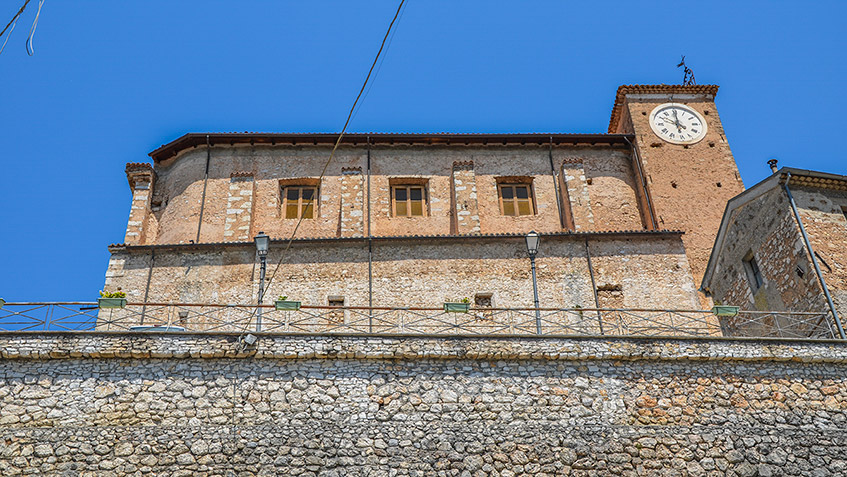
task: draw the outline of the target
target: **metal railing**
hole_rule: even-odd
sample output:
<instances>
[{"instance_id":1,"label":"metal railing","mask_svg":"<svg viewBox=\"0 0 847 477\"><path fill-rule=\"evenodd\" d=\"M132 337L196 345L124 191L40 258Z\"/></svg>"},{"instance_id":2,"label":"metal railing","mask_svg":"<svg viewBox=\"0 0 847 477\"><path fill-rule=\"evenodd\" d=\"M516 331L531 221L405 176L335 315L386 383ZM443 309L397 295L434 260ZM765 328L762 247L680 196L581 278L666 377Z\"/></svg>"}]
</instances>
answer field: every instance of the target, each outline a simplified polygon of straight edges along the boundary
<instances>
[{"instance_id":1,"label":"metal railing","mask_svg":"<svg viewBox=\"0 0 847 477\"><path fill-rule=\"evenodd\" d=\"M257 330L257 305L188 304L184 303L129 303L123 308L99 308L96 302L28 302L24 303L5 303L0 310L0 331L140 331L152 329L209 333L226 332L404 334L445 335L540 335L714 337L771 337L813 339L837 339L830 312L782 312L742 311L736 316L716 316L709 310L555 308L539 308L540 328L536 322L536 308L470 308L467 313L447 312L439 308L395 307L347 307L303 306L297 310L276 310L273 305L262 305L261 329Z\"/></svg>"}]
</instances>

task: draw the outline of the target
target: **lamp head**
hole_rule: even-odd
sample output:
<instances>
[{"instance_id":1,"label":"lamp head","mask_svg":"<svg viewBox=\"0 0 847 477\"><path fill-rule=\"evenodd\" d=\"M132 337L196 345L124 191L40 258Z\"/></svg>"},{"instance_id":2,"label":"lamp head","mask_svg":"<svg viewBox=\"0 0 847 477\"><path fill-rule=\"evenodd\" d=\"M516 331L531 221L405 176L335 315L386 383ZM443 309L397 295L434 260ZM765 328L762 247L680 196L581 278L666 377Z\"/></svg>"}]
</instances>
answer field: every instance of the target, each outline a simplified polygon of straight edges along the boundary
<instances>
[{"instance_id":1,"label":"lamp head","mask_svg":"<svg viewBox=\"0 0 847 477\"><path fill-rule=\"evenodd\" d=\"M270 237L263 232L260 231L258 235L254 239L256 247L257 252L260 257L265 257L268 253Z\"/></svg>"},{"instance_id":2,"label":"lamp head","mask_svg":"<svg viewBox=\"0 0 847 477\"><path fill-rule=\"evenodd\" d=\"M535 256L538 251L538 247L540 240L539 234L534 231L530 231L526 236L526 241L527 251L530 256Z\"/></svg>"}]
</instances>

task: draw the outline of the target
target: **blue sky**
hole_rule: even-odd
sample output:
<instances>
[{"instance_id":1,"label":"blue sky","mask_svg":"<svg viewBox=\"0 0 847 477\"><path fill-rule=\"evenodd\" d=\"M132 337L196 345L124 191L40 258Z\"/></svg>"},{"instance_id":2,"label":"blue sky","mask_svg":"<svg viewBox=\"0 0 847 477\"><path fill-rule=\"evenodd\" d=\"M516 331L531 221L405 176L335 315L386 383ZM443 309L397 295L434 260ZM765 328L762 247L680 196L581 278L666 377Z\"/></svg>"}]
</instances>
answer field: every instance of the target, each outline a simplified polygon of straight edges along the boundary
<instances>
[{"instance_id":1,"label":"blue sky","mask_svg":"<svg viewBox=\"0 0 847 477\"><path fill-rule=\"evenodd\" d=\"M131 198L123 170L126 162L147 162L149 152L187 132L254 131L284 132L339 131L399 1L290 1L223 1L45 2L34 39L35 56L28 57L23 46L38 2L32 0L0 58L2 155L0 296L8 300L93 300L102 286L108 259L107 244L122 242ZM776 156L783 165L845 174L844 155L837 142L843 134L844 94L847 2L720 2L671 4L666 2L458 1L408 0L377 74L349 128L351 132L605 132L617 87L621 84L679 83L683 74L675 65L684 53L700 84L720 84L717 105L745 184L752 185L770 173L764 161ZM4 0L0 9L3 26L23 1Z\"/></svg>"}]
</instances>

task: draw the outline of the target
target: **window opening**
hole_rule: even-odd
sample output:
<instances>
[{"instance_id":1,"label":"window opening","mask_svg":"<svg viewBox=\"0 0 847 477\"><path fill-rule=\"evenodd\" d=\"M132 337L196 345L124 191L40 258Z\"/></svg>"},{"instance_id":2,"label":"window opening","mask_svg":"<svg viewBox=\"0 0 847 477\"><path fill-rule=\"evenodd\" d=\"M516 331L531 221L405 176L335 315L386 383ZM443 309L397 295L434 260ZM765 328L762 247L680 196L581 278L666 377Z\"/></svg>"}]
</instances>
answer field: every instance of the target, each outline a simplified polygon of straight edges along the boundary
<instances>
[{"instance_id":1,"label":"window opening","mask_svg":"<svg viewBox=\"0 0 847 477\"><path fill-rule=\"evenodd\" d=\"M474 303L475 307L489 308L493 307L493 294L489 293L479 293L474 295Z\"/></svg>"},{"instance_id":2,"label":"window opening","mask_svg":"<svg viewBox=\"0 0 847 477\"><path fill-rule=\"evenodd\" d=\"M310 218L314 218L315 199L317 196L317 187L311 186L285 186L283 189L283 204L284 218L289 219Z\"/></svg>"},{"instance_id":3,"label":"window opening","mask_svg":"<svg viewBox=\"0 0 847 477\"><path fill-rule=\"evenodd\" d=\"M395 217L405 217L426 216L426 192L424 186L418 185L398 185L392 187L393 210Z\"/></svg>"},{"instance_id":4,"label":"window opening","mask_svg":"<svg viewBox=\"0 0 847 477\"><path fill-rule=\"evenodd\" d=\"M531 184L499 184L498 189L500 206L502 215L511 216L534 215L534 210L531 195Z\"/></svg>"},{"instance_id":5,"label":"window opening","mask_svg":"<svg viewBox=\"0 0 847 477\"><path fill-rule=\"evenodd\" d=\"M752 252L748 252L747 256L743 259L744 267L746 271L749 284L754 293L762 286L763 282L761 272L757 262Z\"/></svg>"},{"instance_id":6,"label":"window opening","mask_svg":"<svg viewBox=\"0 0 847 477\"><path fill-rule=\"evenodd\" d=\"M335 322L344 322L344 312L343 308L338 310L332 310L328 312L327 316L330 321ZM346 304L343 296L328 296L328 306L333 307L342 307Z\"/></svg>"}]
</instances>

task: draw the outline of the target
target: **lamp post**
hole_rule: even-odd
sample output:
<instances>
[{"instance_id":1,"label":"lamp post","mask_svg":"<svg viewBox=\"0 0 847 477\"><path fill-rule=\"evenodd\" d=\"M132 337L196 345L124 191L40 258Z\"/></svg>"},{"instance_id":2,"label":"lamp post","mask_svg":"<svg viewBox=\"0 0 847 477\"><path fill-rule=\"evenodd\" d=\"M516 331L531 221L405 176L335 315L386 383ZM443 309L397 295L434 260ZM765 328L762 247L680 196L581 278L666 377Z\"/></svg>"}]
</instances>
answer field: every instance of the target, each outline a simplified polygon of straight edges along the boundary
<instances>
[{"instance_id":1,"label":"lamp post","mask_svg":"<svg viewBox=\"0 0 847 477\"><path fill-rule=\"evenodd\" d=\"M536 274L536 267L535 258L538 252L538 247L540 239L539 234L534 231L530 231L526 236L526 241L527 251L531 261L532 280L533 284L534 300L535 313L537 334L541 335L541 321L539 307L539 303Z\"/></svg>"},{"instance_id":2,"label":"lamp post","mask_svg":"<svg viewBox=\"0 0 847 477\"><path fill-rule=\"evenodd\" d=\"M270 239L269 236L260 231L258 235L254 238L257 254L260 260L260 279L258 297L257 318L256 331L260 333L262 324L262 310L261 306L263 301L265 276L266 272L266 265Z\"/></svg>"}]
</instances>

